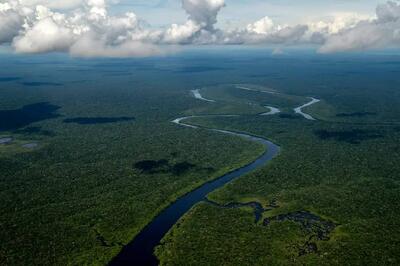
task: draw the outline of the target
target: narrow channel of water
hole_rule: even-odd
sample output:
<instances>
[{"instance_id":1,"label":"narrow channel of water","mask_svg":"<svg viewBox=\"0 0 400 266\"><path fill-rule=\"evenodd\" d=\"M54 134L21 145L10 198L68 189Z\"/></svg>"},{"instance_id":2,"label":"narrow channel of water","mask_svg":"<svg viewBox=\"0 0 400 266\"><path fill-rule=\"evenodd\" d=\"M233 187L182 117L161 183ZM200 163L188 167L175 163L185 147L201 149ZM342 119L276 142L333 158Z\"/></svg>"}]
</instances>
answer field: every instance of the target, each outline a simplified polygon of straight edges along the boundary
<instances>
[{"instance_id":1,"label":"narrow channel of water","mask_svg":"<svg viewBox=\"0 0 400 266\"><path fill-rule=\"evenodd\" d=\"M148 266L153 266L158 265L158 261L154 253L155 248L166 234L180 218L196 204L204 200L209 193L221 187L235 179L265 165L279 154L280 147L263 138L252 136L247 134L215 129L208 129L210 130L222 133L241 137L253 141L257 142L265 146L266 152L250 164L226 174L212 181L206 183L178 199L157 216L127 245L121 251L109 264L112 266L125 266L129 265ZM172 122L178 125L193 128L199 128L182 122L193 117L183 117L176 119Z\"/></svg>"},{"instance_id":2,"label":"narrow channel of water","mask_svg":"<svg viewBox=\"0 0 400 266\"><path fill-rule=\"evenodd\" d=\"M316 120L315 118L310 115L303 112L302 109L306 107L310 106L316 103L320 102L320 100L312 97L310 97L311 101L301 106L294 109L295 113L302 115L305 118L309 120Z\"/></svg>"},{"instance_id":3,"label":"narrow channel of water","mask_svg":"<svg viewBox=\"0 0 400 266\"><path fill-rule=\"evenodd\" d=\"M190 91L194 94L192 95L197 99L209 102L215 102L215 100L212 100L204 98L201 94L199 89L194 90Z\"/></svg>"},{"instance_id":4,"label":"narrow channel of water","mask_svg":"<svg viewBox=\"0 0 400 266\"><path fill-rule=\"evenodd\" d=\"M270 111L268 112L263 113L260 115L265 116L274 115L280 113L281 111L277 108L270 106L265 106L265 107L270 109Z\"/></svg>"}]
</instances>

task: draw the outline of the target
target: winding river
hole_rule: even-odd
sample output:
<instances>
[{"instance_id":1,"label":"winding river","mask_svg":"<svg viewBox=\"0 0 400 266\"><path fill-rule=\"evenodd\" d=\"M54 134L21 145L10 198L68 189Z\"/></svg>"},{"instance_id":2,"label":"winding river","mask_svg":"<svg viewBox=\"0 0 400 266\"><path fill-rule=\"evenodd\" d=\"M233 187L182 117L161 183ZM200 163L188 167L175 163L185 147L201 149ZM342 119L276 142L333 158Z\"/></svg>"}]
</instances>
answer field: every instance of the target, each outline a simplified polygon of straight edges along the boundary
<instances>
[{"instance_id":1,"label":"winding river","mask_svg":"<svg viewBox=\"0 0 400 266\"><path fill-rule=\"evenodd\" d=\"M249 91L264 93L273 94L280 94L274 91L262 90L261 90L250 88L238 85L236 85L236 88Z\"/></svg>"},{"instance_id":2,"label":"winding river","mask_svg":"<svg viewBox=\"0 0 400 266\"><path fill-rule=\"evenodd\" d=\"M209 102L216 102L213 100L207 99L202 96L199 89L194 90L190 91L192 92L194 97L197 99Z\"/></svg>"},{"instance_id":3,"label":"winding river","mask_svg":"<svg viewBox=\"0 0 400 266\"><path fill-rule=\"evenodd\" d=\"M195 129L201 128L220 133L236 136L262 144L267 149L264 153L254 161L243 167L228 173L222 176L204 184L196 189L179 198L155 217L130 243L124 246L122 251L108 264L114 266L125 265L132 265L149 266L158 265L158 261L154 253L155 247L160 244L160 241L179 219L186 213L196 204L206 200L206 196L210 193L235 179L264 166L275 157L279 154L280 148L276 145L266 139L247 134L234 132L225 130L213 129L195 126L183 122L186 120L196 117L203 117L201 116L189 116L175 119L171 122L183 127Z\"/></svg>"},{"instance_id":4,"label":"winding river","mask_svg":"<svg viewBox=\"0 0 400 266\"><path fill-rule=\"evenodd\" d=\"M269 110L271 111L267 112L260 114L263 116L274 115L280 113L281 111L277 108L269 106L265 106L265 107L271 109Z\"/></svg>"},{"instance_id":5,"label":"winding river","mask_svg":"<svg viewBox=\"0 0 400 266\"><path fill-rule=\"evenodd\" d=\"M192 118L205 117L234 117L240 115L201 115L197 116L189 116L177 118L170 122L177 125L188 128L195 129L201 128L220 133L236 136L262 144L267 149L264 153L254 161L243 167L235 170L204 184L196 189L179 198L155 217L128 245L124 246L122 251L108 264L112 266L127 265L132 265L149 266L158 265L158 261L154 253L155 248L167 233L178 221L187 212L195 205L200 202L205 201L212 204L216 204L207 200L207 195L217 189L220 188L231 181L267 164L271 160L278 155L280 148L276 145L266 139L243 133L217 129L207 128L184 123L184 121ZM298 114L309 120L315 120L311 115L301 112L303 108L314 104L321 101L311 97L311 101L293 110ZM199 89L190 91L196 99L208 102L216 102L202 96ZM269 106L264 106L271 110L260 115L273 115L282 112L277 108ZM257 210L263 209L258 203L253 202L244 204L254 207L257 220ZM241 86L235 86L240 89L276 94L276 92L270 91L261 91ZM233 207L237 205L233 204L225 207Z\"/></svg>"},{"instance_id":6,"label":"winding river","mask_svg":"<svg viewBox=\"0 0 400 266\"><path fill-rule=\"evenodd\" d=\"M312 97L310 97L311 101L301 106L294 109L295 113L302 115L305 118L309 120L316 120L315 118L310 115L303 112L302 109L306 107L310 106L316 103L320 102L320 100Z\"/></svg>"},{"instance_id":7,"label":"winding river","mask_svg":"<svg viewBox=\"0 0 400 266\"><path fill-rule=\"evenodd\" d=\"M303 108L310 106L319 102L320 102L320 100L312 97L308 97L312 100L311 101L303 105L293 109L296 114L298 114L302 115L305 119L310 120L316 120L315 118L308 114L303 112ZM255 89L242 86L236 84L236 88L250 91L266 93L275 94L281 94L274 91L268 91ZM273 115L281 112L280 111L280 110L274 107L266 106L267 109L268 107L271 111L266 113L260 114L263 115ZM200 94L199 90L196 91Z\"/></svg>"}]
</instances>

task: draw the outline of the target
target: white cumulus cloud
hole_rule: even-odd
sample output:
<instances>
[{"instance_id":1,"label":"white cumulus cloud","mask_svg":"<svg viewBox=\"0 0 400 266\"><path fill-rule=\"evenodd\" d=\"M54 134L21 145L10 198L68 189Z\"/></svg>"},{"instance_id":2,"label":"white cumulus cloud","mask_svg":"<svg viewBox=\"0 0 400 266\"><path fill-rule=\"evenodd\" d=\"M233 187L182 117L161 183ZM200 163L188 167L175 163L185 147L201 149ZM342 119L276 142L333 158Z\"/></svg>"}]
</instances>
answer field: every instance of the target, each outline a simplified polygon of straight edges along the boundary
<instances>
[{"instance_id":1,"label":"white cumulus cloud","mask_svg":"<svg viewBox=\"0 0 400 266\"><path fill-rule=\"evenodd\" d=\"M1 10L1 5L0 7L0 43L2 43L11 42L14 36L16 36L21 29L23 24L23 18L20 16L21 15L13 10Z\"/></svg>"},{"instance_id":2,"label":"white cumulus cloud","mask_svg":"<svg viewBox=\"0 0 400 266\"><path fill-rule=\"evenodd\" d=\"M182 6L188 15L188 19L186 23L181 25L173 24L165 32L163 40L168 43L181 43L185 44L190 43L210 43L216 37L211 33L215 33L214 25L217 23L217 17L219 12L225 5L224 0L182 0ZM210 38L208 41L206 37Z\"/></svg>"},{"instance_id":3,"label":"white cumulus cloud","mask_svg":"<svg viewBox=\"0 0 400 266\"><path fill-rule=\"evenodd\" d=\"M251 32L258 34L267 34L271 32L275 31L281 27L279 27L277 28L272 20L267 16L251 24L248 24L247 29L250 33Z\"/></svg>"},{"instance_id":4,"label":"white cumulus cloud","mask_svg":"<svg viewBox=\"0 0 400 266\"><path fill-rule=\"evenodd\" d=\"M34 24L32 28L27 29L23 36L19 36L14 39L13 46L17 52L26 53L39 53L57 51L67 51L70 46L73 42L73 37L72 33L70 29L56 23L51 17L48 17L38 21Z\"/></svg>"},{"instance_id":5,"label":"white cumulus cloud","mask_svg":"<svg viewBox=\"0 0 400 266\"><path fill-rule=\"evenodd\" d=\"M324 53L386 47L391 46L399 47L400 41L400 6L398 1L390 1L377 7L375 17L367 17L352 13L340 13L324 19L303 24L293 25L277 23L267 16L252 22L241 28L226 30L218 28L218 15L226 4L224 0L182 0L182 10L188 15L185 22L173 24L164 28L153 28L142 20L133 12L117 15L110 15L109 6L114 0L0 0L0 44L9 43L17 53L41 53L58 51L67 52L75 56L107 56L111 57L140 56L148 56L162 54L176 49L176 45L207 44L258 44L275 45L281 47L288 45L307 44L321 44L319 51Z\"/></svg>"},{"instance_id":6,"label":"white cumulus cloud","mask_svg":"<svg viewBox=\"0 0 400 266\"><path fill-rule=\"evenodd\" d=\"M390 1L386 3L379 5L376 10L376 18L368 20L363 20L356 24L355 26L344 29L336 34L329 35L324 43L319 50L322 53L327 53L348 51L363 50L388 47L398 47L400 44L400 6L399 2Z\"/></svg>"}]
</instances>

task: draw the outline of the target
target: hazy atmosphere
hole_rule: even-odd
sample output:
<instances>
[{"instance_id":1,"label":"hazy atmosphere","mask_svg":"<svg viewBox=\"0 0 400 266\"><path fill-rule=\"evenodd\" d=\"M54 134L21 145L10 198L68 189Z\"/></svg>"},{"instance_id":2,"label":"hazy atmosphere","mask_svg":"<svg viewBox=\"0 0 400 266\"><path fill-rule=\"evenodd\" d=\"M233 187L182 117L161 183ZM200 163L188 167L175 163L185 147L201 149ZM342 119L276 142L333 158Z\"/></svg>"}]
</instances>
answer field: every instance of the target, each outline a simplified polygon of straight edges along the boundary
<instances>
[{"instance_id":1,"label":"hazy atmosphere","mask_svg":"<svg viewBox=\"0 0 400 266\"><path fill-rule=\"evenodd\" d=\"M0 0L0 266L108 265L113 266L186 266L345 265L400 266L400 1L347 0L305 1L273 0L72 0L66 1L36 0Z\"/></svg>"}]
</instances>

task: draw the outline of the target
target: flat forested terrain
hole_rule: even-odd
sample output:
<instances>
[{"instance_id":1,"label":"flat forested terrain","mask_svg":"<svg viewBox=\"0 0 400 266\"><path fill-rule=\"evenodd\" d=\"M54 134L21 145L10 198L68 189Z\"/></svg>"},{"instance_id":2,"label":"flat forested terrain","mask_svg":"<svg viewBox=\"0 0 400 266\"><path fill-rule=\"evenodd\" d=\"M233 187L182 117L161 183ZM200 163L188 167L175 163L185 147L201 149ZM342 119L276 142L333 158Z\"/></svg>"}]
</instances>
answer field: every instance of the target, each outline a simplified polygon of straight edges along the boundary
<instances>
[{"instance_id":1,"label":"flat forested terrain","mask_svg":"<svg viewBox=\"0 0 400 266\"><path fill-rule=\"evenodd\" d=\"M239 138L206 130L180 127L169 122L178 117L192 115L237 114L241 116L192 118L186 122L214 128L246 132L270 139L281 147L281 154L269 164L209 195L210 203L204 202L193 208L169 233L157 249L157 255L163 265L398 265L400 261L400 215L400 175L400 97L397 55L361 55L332 57L302 53L277 57L266 55L265 51L254 50L238 53L234 56L227 52L209 53L195 52L165 58L84 60L67 58L61 55L24 57L0 55L0 138L4 140L0 148L0 265L105 265L156 215L172 201L205 182L252 161L263 152L263 146ZM318 120L312 122L294 113L292 109L309 101L308 97L319 98L320 102L303 110ZM260 202L264 208L261 218L256 221L254 211L251 207L227 208L228 203ZM195 99L191 94L191 89L198 89L206 99L214 99L214 103ZM281 113L269 116L258 115L269 110L265 106L280 108ZM239 85L253 90L243 90Z\"/></svg>"},{"instance_id":2,"label":"flat forested terrain","mask_svg":"<svg viewBox=\"0 0 400 266\"><path fill-rule=\"evenodd\" d=\"M305 92L289 88L282 88L279 95L239 89L234 85L225 85L203 90L205 97L212 99L217 96L225 101L240 102L247 101L261 106L268 105L279 107L283 112L272 116L249 115L225 118L218 117L192 118L189 123L206 127L246 132L270 139L281 146L281 154L267 166L239 179L212 194L207 198L215 204L205 202L193 208L165 238L157 253L163 265L199 265L199 262L208 265L397 265L400 261L400 235L398 210L400 206L400 145L399 102L398 80L380 72L379 66L359 83L346 76L333 80L328 86L308 88ZM309 121L298 115L293 114L293 108L299 106L298 95L318 97L322 101L304 110L319 120ZM232 203L241 203L260 202L264 208L261 219L255 220L255 210L248 207L232 208ZM267 91L270 85L263 87L251 85L246 87ZM354 89L346 83L353 83Z\"/></svg>"},{"instance_id":3,"label":"flat forested terrain","mask_svg":"<svg viewBox=\"0 0 400 266\"><path fill-rule=\"evenodd\" d=\"M2 73L3 80L0 84L0 138L12 138L11 142L0 144L0 240L0 265L105 265L127 243L161 210L178 197L207 181L254 160L263 150L261 145L244 140L202 130L195 131L177 126L169 122L191 108L202 108L204 103L196 101L185 87L186 83L179 80L172 74L165 75L154 73L155 77L149 78L148 70L139 71L138 62L125 62L128 66L116 66L111 62L64 62L65 58L49 62L45 59L35 57L26 59L10 58L8 64L14 67L9 73ZM26 60L38 69L32 73L19 64L19 60ZM21 145L34 142L39 146L33 148L25 148ZM170 85L163 87L166 79L170 80ZM19 76L14 81L10 76Z\"/></svg>"}]
</instances>

